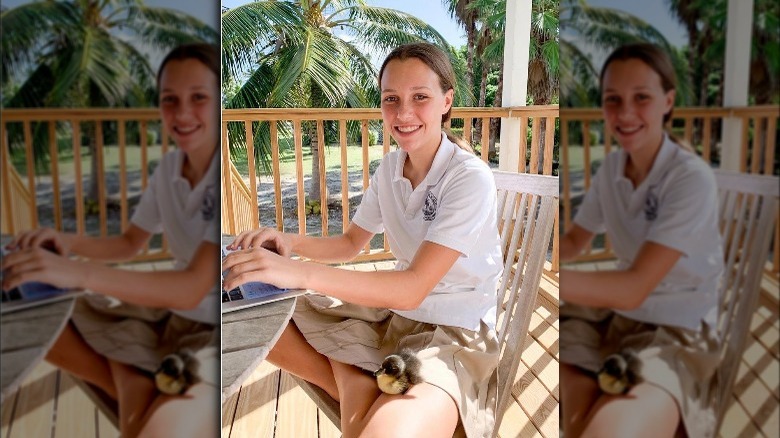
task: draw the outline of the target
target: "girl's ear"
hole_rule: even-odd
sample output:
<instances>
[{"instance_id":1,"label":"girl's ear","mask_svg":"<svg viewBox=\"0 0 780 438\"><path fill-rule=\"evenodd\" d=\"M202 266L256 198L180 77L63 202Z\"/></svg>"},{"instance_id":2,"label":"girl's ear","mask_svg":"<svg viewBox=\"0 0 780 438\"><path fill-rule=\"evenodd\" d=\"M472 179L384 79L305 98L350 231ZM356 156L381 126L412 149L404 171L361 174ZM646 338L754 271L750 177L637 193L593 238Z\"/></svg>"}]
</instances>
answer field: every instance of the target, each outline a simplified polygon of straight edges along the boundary
<instances>
[{"instance_id":1,"label":"girl's ear","mask_svg":"<svg viewBox=\"0 0 780 438\"><path fill-rule=\"evenodd\" d=\"M674 89L670 89L672 90L667 91L665 95L665 114L672 110L673 106L674 106L676 94L676 90Z\"/></svg>"},{"instance_id":2,"label":"girl's ear","mask_svg":"<svg viewBox=\"0 0 780 438\"><path fill-rule=\"evenodd\" d=\"M445 106L442 112L442 114L444 114L448 112L451 108L453 103L454 97L454 89L449 89L444 95L444 99Z\"/></svg>"}]
</instances>

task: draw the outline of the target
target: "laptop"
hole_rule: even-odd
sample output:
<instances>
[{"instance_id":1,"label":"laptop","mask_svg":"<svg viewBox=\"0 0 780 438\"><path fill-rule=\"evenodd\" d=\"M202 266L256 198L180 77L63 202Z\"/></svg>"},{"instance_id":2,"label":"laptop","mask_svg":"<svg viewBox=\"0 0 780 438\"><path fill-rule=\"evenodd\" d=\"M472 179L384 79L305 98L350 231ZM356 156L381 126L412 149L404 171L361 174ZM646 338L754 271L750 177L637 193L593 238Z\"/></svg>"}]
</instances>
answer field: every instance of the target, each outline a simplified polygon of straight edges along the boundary
<instances>
[{"instance_id":1,"label":"laptop","mask_svg":"<svg viewBox=\"0 0 780 438\"><path fill-rule=\"evenodd\" d=\"M2 301L0 304L0 314L4 314L76 297L84 293L84 290L69 289L65 289L39 282L27 282L8 291L2 290ZM10 252L3 247L2 254L4 256ZM2 270L0 273L0 282L2 282L3 276Z\"/></svg>"},{"instance_id":2,"label":"laptop","mask_svg":"<svg viewBox=\"0 0 780 438\"><path fill-rule=\"evenodd\" d=\"M222 313L226 313L294 297L307 293L306 289L283 289L267 283L261 282L250 282L241 285L229 291L222 291L222 303L221 305ZM227 245L223 245L222 250L222 260L234 250L227 249ZM223 279L227 271L222 273Z\"/></svg>"}]
</instances>

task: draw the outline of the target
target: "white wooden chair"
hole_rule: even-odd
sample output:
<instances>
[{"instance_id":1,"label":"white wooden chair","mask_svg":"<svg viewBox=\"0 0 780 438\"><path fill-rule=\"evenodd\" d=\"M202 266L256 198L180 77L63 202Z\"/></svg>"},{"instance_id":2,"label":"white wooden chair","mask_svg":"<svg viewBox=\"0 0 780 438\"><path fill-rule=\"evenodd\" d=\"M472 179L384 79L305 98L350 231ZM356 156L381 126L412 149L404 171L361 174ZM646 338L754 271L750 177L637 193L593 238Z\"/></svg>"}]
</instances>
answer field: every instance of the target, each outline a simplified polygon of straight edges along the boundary
<instances>
[{"instance_id":1,"label":"white wooden chair","mask_svg":"<svg viewBox=\"0 0 780 438\"><path fill-rule=\"evenodd\" d=\"M718 422L716 432L720 429L721 422L732 398L733 387L750 331L750 324L757 305L760 292L760 283L766 264L778 211L778 197L780 193L780 177L734 173L715 171L720 203L720 227L724 242L724 252L725 270L720 292L721 313L718 322L717 330L721 343L721 363L718 369L717 408Z\"/></svg>"},{"instance_id":2,"label":"white wooden chair","mask_svg":"<svg viewBox=\"0 0 780 438\"><path fill-rule=\"evenodd\" d=\"M520 357L527 333L552 235L555 213L558 207L559 182L557 177L493 171L498 192L498 208L499 230L504 258L504 272L499 285L497 330L501 354L497 370L498 384L498 403L493 437L497 435L504 412L511 398L511 391L520 361ZM297 382L336 426L340 428L340 415L339 404L320 388L296 377Z\"/></svg>"}]
</instances>

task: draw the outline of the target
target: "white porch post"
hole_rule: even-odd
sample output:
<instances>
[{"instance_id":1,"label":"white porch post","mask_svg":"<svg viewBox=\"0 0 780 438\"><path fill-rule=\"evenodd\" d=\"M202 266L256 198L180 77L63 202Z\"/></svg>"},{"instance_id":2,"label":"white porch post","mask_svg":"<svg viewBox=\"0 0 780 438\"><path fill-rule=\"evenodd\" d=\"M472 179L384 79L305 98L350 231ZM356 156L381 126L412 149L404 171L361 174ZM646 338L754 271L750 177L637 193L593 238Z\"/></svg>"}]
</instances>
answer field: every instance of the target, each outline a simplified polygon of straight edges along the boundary
<instances>
[{"instance_id":1,"label":"white porch post","mask_svg":"<svg viewBox=\"0 0 780 438\"><path fill-rule=\"evenodd\" d=\"M724 98L723 103L724 107L743 106L747 105L750 68L752 24L754 1L728 0L728 6L725 59L724 64ZM741 119L733 117L724 118L722 127L721 160L721 168L726 170L735 171L740 171L740 163L741 134L742 126Z\"/></svg>"},{"instance_id":2,"label":"white porch post","mask_svg":"<svg viewBox=\"0 0 780 438\"><path fill-rule=\"evenodd\" d=\"M530 0L508 0L507 2L503 75L504 85L502 97L502 107L526 106L528 66L532 4ZM501 121L499 160L499 170L517 171L520 158L519 148L521 127L519 118L504 118Z\"/></svg>"}]
</instances>

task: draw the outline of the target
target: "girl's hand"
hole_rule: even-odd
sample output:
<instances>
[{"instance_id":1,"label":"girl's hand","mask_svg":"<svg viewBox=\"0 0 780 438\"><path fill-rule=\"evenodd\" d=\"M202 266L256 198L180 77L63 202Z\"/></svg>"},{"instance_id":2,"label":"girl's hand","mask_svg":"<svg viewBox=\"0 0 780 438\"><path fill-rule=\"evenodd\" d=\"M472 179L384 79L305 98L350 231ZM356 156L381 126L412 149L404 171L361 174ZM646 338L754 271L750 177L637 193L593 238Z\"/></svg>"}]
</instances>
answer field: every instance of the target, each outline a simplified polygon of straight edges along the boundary
<instances>
[{"instance_id":1,"label":"girl's hand","mask_svg":"<svg viewBox=\"0 0 780 438\"><path fill-rule=\"evenodd\" d=\"M261 229L245 231L238 235L232 243L227 248L233 250L240 249L265 248L274 250L280 255L284 257L289 257L291 253L291 246L284 234L272 228L259 228Z\"/></svg>"},{"instance_id":2,"label":"girl's hand","mask_svg":"<svg viewBox=\"0 0 780 438\"><path fill-rule=\"evenodd\" d=\"M229 271L223 282L223 290L230 290L242 284L254 281L269 283L281 288L305 288L305 281L301 271L302 263L276 254L262 247L254 247L249 249L236 251L226 256L222 264L222 271Z\"/></svg>"},{"instance_id":3,"label":"girl's hand","mask_svg":"<svg viewBox=\"0 0 780 438\"><path fill-rule=\"evenodd\" d=\"M62 288L82 288L86 281L88 274L89 265L56 254L40 247L29 247L7 254L2 260L3 280L2 289L9 290L29 281L36 281Z\"/></svg>"},{"instance_id":4,"label":"girl's hand","mask_svg":"<svg viewBox=\"0 0 780 438\"><path fill-rule=\"evenodd\" d=\"M24 232L17 235L15 239L6 247L12 251L14 250L41 247L57 253L61 255L68 255L70 251L70 244L65 234L49 228L42 228Z\"/></svg>"}]
</instances>

